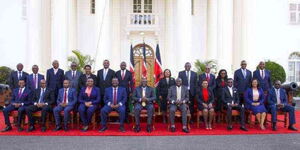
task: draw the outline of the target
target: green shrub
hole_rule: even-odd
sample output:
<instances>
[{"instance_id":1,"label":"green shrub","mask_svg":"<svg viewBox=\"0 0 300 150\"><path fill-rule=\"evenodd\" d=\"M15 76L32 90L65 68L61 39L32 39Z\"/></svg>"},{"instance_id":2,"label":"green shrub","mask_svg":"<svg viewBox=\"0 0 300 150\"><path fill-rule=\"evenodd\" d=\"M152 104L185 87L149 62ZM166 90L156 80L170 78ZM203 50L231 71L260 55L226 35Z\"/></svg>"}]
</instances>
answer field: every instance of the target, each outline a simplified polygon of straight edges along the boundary
<instances>
[{"instance_id":1,"label":"green shrub","mask_svg":"<svg viewBox=\"0 0 300 150\"><path fill-rule=\"evenodd\" d=\"M0 69L0 84L8 84L8 82L9 76L12 70L13 69L9 69L11 68L5 66L1 66Z\"/></svg>"}]
</instances>

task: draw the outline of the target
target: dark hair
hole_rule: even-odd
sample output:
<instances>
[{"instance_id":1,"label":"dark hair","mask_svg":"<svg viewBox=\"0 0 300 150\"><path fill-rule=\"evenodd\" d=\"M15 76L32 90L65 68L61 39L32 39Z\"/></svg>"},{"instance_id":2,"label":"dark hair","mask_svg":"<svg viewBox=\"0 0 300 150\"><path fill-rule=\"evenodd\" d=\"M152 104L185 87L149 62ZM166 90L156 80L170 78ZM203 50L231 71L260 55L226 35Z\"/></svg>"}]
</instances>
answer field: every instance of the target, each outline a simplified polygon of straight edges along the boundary
<instances>
[{"instance_id":1,"label":"dark hair","mask_svg":"<svg viewBox=\"0 0 300 150\"><path fill-rule=\"evenodd\" d=\"M165 72L168 71L170 72L170 78L172 74L171 75L171 70L169 69L165 69L163 74L165 79Z\"/></svg>"},{"instance_id":2,"label":"dark hair","mask_svg":"<svg viewBox=\"0 0 300 150\"><path fill-rule=\"evenodd\" d=\"M85 65L84 68L85 70L87 67L91 68L91 66L89 65Z\"/></svg>"},{"instance_id":3,"label":"dark hair","mask_svg":"<svg viewBox=\"0 0 300 150\"><path fill-rule=\"evenodd\" d=\"M217 79L221 79L221 72L225 71L225 75L226 74L224 78L226 81L228 78L227 71L225 69L221 69L218 74Z\"/></svg>"},{"instance_id":4,"label":"dark hair","mask_svg":"<svg viewBox=\"0 0 300 150\"><path fill-rule=\"evenodd\" d=\"M253 87L252 84L254 80L256 80L258 84L257 83L257 88L260 88L260 83L258 79L257 78L253 78L251 81L251 89Z\"/></svg>"}]
</instances>

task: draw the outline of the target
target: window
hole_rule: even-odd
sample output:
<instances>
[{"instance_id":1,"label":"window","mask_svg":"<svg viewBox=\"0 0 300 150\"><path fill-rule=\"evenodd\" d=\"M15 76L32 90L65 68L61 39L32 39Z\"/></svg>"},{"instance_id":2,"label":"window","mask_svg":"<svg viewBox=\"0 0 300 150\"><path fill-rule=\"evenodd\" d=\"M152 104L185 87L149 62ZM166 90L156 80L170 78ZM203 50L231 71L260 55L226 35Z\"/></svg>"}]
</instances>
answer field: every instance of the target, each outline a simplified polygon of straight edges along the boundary
<instances>
[{"instance_id":1,"label":"window","mask_svg":"<svg viewBox=\"0 0 300 150\"><path fill-rule=\"evenodd\" d=\"M151 7L153 7L152 2L152 0L133 0L133 13L152 13L153 8Z\"/></svg>"},{"instance_id":2,"label":"window","mask_svg":"<svg viewBox=\"0 0 300 150\"><path fill-rule=\"evenodd\" d=\"M96 5L95 4L95 0L91 0L90 3L90 12L91 14L95 14L95 9Z\"/></svg>"},{"instance_id":3,"label":"window","mask_svg":"<svg viewBox=\"0 0 300 150\"><path fill-rule=\"evenodd\" d=\"M298 2L291 2L289 5L289 20L290 24L300 24L300 1Z\"/></svg>"},{"instance_id":4,"label":"window","mask_svg":"<svg viewBox=\"0 0 300 150\"><path fill-rule=\"evenodd\" d=\"M292 53L289 57L288 68L288 81L293 82L300 82L300 53L296 52Z\"/></svg>"}]
</instances>

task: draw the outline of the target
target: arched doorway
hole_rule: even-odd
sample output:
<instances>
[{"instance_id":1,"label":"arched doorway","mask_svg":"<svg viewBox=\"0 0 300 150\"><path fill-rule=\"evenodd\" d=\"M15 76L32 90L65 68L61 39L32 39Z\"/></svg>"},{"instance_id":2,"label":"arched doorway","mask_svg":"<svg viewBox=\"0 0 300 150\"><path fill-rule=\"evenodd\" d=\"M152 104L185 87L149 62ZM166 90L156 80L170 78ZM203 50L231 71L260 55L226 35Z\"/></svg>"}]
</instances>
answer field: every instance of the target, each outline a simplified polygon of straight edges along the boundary
<instances>
[{"instance_id":1,"label":"arched doorway","mask_svg":"<svg viewBox=\"0 0 300 150\"><path fill-rule=\"evenodd\" d=\"M143 48L144 44L139 44L135 46L134 45L133 52L134 57L135 71L135 75L136 83L135 81L136 86L139 86L140 84L141 79L142 75L143 54ZM147 75L148 85L153 87L154 85L154 80L153 76L154 70L154 53L153 49L149 45L145 44L146 54L146 55Z\"/></svg>"}]
</instances>

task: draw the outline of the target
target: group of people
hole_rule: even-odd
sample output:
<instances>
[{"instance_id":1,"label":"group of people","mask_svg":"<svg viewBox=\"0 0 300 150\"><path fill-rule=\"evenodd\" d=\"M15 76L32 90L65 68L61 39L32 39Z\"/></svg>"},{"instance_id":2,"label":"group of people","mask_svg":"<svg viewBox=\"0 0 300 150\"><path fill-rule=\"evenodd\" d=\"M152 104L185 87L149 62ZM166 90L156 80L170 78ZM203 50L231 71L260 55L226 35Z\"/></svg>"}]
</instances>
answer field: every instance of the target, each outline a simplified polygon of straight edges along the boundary
<instances>
[{"instance_id":1,"label":"group of people","mask_svg":"<svg viewBox=\"0 0 300 150\"><path fill-rule=\"evenodd\" d=\"M9 81L12 92L12 98L9 105L3 109L6 127L1 132L12 130L9 115L11 111L17 110L18 114L17 125L18 131L24 131L21 124L25 114L28 116L29 123L28 132L35 130L35 119L32 114L41 110L41 131L45 133L46 129L45 123L48 114L53 112L56 126L54 132L63 129L68 132L68 123L71 111L78 111L83 125L82 131L87 131L93 115L98 109L100 113L101 127L99 131L103 132L107 130L107 121L109 113L113 111L117 111L119 115L120 131L125 133L124 122L128 122L129 105L133 103L133 112L135 120L134 132L140 132L140 114L143 109L147 109L147 132L152 132L152 120L154 113L154 102L159 99L162 113L163 122L165 123L168 115L170 122L170 131L175 133L175 114L177 110L181 110L182 124L182 131L189 134L188 121L187 116L191 115L191 124L195 118L196 109L202 112L206 130L212 130L212 122L216 112L227 111L227 129L232 131L232 110L237 110L240 114L240 129L244 131L248 131L245 125L245 111L249 110L255 115L261 129L265 130L264 122L265 122L266 113L270 112L272 116L272 129L277 131L277 111L289 112L289 124L288 129L296 131L294 107L288 103L286 91L281 86L280 81L275 81L273 87L271 81L271 75L270 71L266 70L264 62L260 62L257 70L252 73L250 70L246 69L247 65L246 61L241 61L241 68L235 71L234 78L229 78L225 69L220 70L217 77L211 73L211 67L207 65L204 73L198 76L197 73L191 70L191 64L187 62L184 70L179 73L176 79L172 77L170 69L165 69L163 73L163 77L159 82L156 89L147 85L147 78L143 77L140 85L134 88L132 73L126 69L126 63L121 61L120 70L116 72L109 68L109 60L103 60L103 69L98 70L97 75L92 74L92 69L90 65L86 65L83 73L77 70L77 63L71 63L70 70L66 72L59 68L59 63L55 60L52 64L53 68L47 70L46 78L41 74L37 73L39 69L37 65L32 65L32 74L24 73L22 64L17 64L17 70L11 73ZM63 116L63 127L61 121L61 116Z\"/></svg>"}]
</instances>

